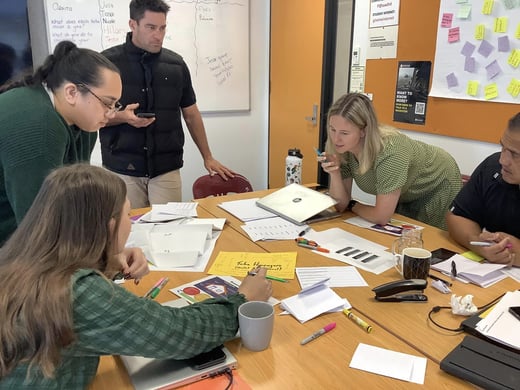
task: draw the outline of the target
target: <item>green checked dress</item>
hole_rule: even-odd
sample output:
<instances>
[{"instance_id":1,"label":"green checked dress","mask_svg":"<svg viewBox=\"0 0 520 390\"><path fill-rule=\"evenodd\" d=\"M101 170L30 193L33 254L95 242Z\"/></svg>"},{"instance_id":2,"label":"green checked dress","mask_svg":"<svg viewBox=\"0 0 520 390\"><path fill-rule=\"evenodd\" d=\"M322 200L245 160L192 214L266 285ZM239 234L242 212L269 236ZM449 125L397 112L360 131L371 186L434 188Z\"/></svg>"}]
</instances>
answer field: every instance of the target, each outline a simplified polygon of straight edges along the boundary
<instances>
[{"instance_id":1,"label":"green checked dress","mask_svg":"<svg viewBox=\"0 0 520 390\"><path fill-rule=\"evenodd\" d=\"M401 193L396 212L442 229L446 230L445 215L451 203L462 187L462 182L459 169L453 157L441 148L412 139L400 132L383 138L384 145L383 149L377 157L371 169L361 176L358 172L359 165L354 155L348 152L343 155L345 162L341 167L343 179L352 177L361 190L372 195L385 194L401 189Z\"/></svg>"}]
</instances>

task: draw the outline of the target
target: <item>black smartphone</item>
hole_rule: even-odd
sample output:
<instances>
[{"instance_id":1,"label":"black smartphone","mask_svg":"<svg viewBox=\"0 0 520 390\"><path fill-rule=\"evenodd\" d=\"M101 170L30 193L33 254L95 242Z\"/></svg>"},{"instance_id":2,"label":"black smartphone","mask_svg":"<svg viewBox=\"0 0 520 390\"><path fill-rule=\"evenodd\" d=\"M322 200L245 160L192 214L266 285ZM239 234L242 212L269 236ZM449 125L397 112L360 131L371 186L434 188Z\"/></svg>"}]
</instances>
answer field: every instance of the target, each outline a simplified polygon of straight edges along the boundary
<instances>
[{"instance_id":1,"label":"black smartphone","mask_svg":"<svg viewBox=\"0 0 520 390\"><path fill-rule=\"evenodd\" d=\"M210 367L223 362L226 360L226 356L224 352L221 347L217 347L212 350L198 355L188 360L189 364L193 369L197 370L201 370L205 368Z\"/></svg>"},{"instance_id":2,"label":"black smartphone","mask_svg":"<svg viewBox=\"0 0 520 390\"><path fill-rule=\"evenodd\" d=\"M443 261L448 259L454 255L458 253L444 248L439 248L433 251L432 250L432 255L431 264L435 264Z\"/></svg>"},{"instance_id":3,"label":"black smartphone","mask_svg":"<svg viewBox=\"0 0 520 390\"><path fill-rule=\"evenodd\" d=\"M140 118L153 118L155 117L155 113L149 112L141 112L136 114L136 116Z\"/></svg>"},{"instance_id":4,"label":"black smartphone","mask_svg":"<svg viewBox=\"0 0 520 390\"><path fill-rule=\"evenodd\" d=\"M517 306L513 307L509 307L509 312L519 320L520 320L520 306Z\"/></svg>"}]
</instances>

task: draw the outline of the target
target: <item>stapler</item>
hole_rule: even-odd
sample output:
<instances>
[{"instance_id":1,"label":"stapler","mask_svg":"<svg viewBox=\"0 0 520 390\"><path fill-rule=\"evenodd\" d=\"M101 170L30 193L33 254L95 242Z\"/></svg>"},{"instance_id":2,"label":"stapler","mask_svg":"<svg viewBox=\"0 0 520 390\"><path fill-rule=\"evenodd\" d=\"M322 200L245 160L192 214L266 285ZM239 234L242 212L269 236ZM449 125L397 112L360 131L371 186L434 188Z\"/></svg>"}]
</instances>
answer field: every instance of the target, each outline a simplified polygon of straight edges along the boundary
<instances>
[{"instance_id":1,"label":"stapler","mask_svg":"<svg viewBox=\"0 0 520 390\"><path fill-rule=\"evenodd\" d=\"M427 281L422 279L406 279L393 282L390 282L376 287L371 290L375 292L375 300L383 302L401 302L405 301L418 302L425 302L428 300L426 295L419 293L414 293L400 294L404 292L415 291L423 292L427 285Z\"/></svg>"}]
</instances>

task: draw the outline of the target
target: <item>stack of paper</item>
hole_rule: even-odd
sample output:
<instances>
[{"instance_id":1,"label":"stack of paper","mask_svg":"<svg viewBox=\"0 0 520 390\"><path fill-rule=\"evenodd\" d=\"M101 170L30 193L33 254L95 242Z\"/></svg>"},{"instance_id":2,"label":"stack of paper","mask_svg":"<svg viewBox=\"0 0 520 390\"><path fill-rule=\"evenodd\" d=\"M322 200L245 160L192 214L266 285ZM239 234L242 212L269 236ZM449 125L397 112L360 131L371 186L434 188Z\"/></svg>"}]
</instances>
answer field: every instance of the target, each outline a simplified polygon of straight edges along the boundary
<instances>
[{"instance_id":1,"label":"stack of paper","mask_svg":"<svg viewBox=\"0 0 520 390\"><path fill-rule=\"evenodd\" d=\"M150 232L150 242L152 261L155 265L164 268L192 266L197 262L199 256L204 253L206 246L206 241L211 240L212 225L199 225L160 225Z\"/></svg>"},{"instance_id":2,"label":"stack of paper","mask_svg":"<svg viewBox=\"0 0 520 390\"><path fill-rule=\"evenodd\" d=\"M138 247L142 249L147 259L151 263L150 268L154 270L162 270L190 272L203 272L205 269L226 219L209 219L187 218L189 219L177 220L165 224L149 223L136 223L132 225L132 230L126 243L126 247Z\"/></svg>"},{"instance_id":3,"label":"stack of paper","mask_svg":"<svg viewBox=\"0 0 520 390\"><path fill-rule=\"evenodd\" d=\"M486 316L486 317L477 323L476 328L480 333L503 344L520 350L520 321L516 318L508 311L509 307L520 306L520 291L517 291L511 292L507 292L504 296Z\"/></svg>"},{"instance_id":4,"label":"stack of paper","mask_svg":"<svg viewBox=\"0 0 520 390\"><path fill-rule=\"evenodd\" d=\"M166 204L158 204L152 205L152 210L141 217L136 222L162 222L180 219L193 217L197 217L197 212L196 210L198 203L194 202L169 202Z\"/></svg>"},{"instance_id":5,"label":"stack of paper","mask_svg":"<svg viewBox=\"0 0 520 390\"><path fill-rule=\"evenodd\" d=\"M457 277L459 277L467 280L482 287L487 287L507 277L501 270L507 266L507 264L480 263L470 260L463 256L457 254L446 260L432 265L431 268L441 272L450 276L452 268L452 261L454 262L457 272Z\"/></svg>"},{"instance_id":6,"label":"stack of paper","mask_svg":"<svg viewBox=\"0 0 520 390\"><path fill-rule=\"evenodd\" d=\"M253 198L247 199L240 200L223 202L217 206L222 208L239 219L244 222L267 218L275 217L276 215L257 206L255 201L260 198Z\"/></svg>"},{"instance_id":7,"label":"stack of paper","mask_svg":"<svg viewBox=\"0 0 520 390\"><path fill-rule=\"evenodd\" d=\"M281 307L290 313L299 321L303 323L321 314L329 311L338 310L344 307L345 301L340 297L331 289L327 285L328 278L303 289L296 295L285 299L281 301Z\"/></svg>"}]
</instances>

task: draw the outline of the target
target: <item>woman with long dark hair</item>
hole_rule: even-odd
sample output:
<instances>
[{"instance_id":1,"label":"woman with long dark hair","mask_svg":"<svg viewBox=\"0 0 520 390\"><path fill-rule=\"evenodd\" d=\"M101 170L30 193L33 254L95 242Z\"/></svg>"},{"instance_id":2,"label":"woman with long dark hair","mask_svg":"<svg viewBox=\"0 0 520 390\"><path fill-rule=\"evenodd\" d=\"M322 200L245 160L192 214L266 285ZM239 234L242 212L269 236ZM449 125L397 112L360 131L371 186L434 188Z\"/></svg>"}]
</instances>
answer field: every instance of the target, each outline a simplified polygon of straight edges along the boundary
<instances>
[{"instance_id":1,"label":"woman with long dark hair","mask_svg":"<svg viewBox=\"0 0 520 390\"><path fill-rule=\"evenodd\" d=\"M236 293L225 298L211 299L179 309L163 306L152 300L136 296L107 278L105 274L122 250L130 232L130 205L126 195L125 183L116 175L103 168L80 163L56 169L46 178L33 204L15 232L0 250L0 389L84 389L96 374L100 355L136 355L155 358L185 359L214 348L236 335L238 327L237 309L246 300L267 300L272 294L271 282L265 278L266 269L260 269L255 276L247 276Z\"/></svg>"}]
</instances>

